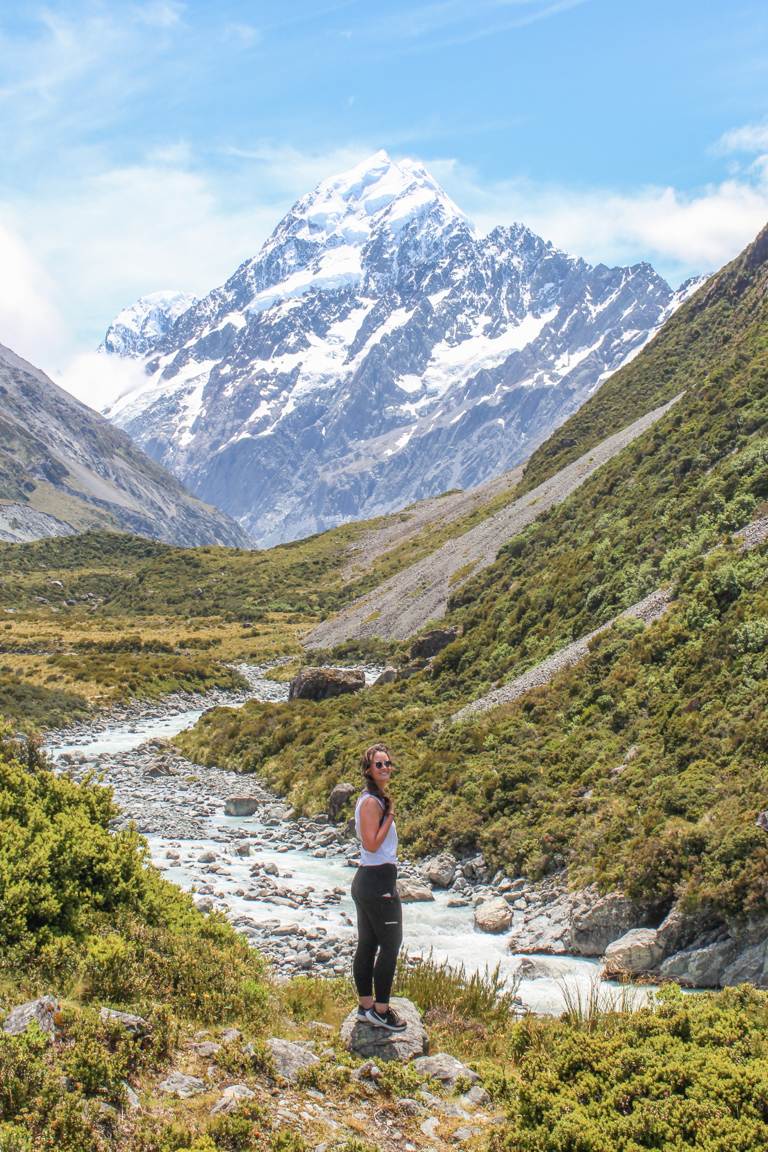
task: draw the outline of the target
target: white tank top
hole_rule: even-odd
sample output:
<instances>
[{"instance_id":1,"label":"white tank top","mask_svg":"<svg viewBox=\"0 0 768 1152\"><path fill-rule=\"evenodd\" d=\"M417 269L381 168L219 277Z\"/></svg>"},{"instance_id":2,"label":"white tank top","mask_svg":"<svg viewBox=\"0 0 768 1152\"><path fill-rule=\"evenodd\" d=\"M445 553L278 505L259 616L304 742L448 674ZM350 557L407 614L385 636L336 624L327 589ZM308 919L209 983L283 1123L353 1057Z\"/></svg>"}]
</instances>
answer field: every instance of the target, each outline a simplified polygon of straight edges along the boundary
<instances>
[{"instance_id":1,"label":"white tank top","mask_svg":"<svg viewBox=\"0 0 768 1152\"><path fill-rule=\"evenodd\" d=\"M366 790L357 800L355 811L355 830L361 845L360 852L361 866L371 866L383 864L396 864L398 840L395 821L393 820L383 841L375 852L370 852L365 849L362 843L360 820L361 807L364 801L369 797L373 799L383 808L383 801Z\"/></svg>"}]
</instances>

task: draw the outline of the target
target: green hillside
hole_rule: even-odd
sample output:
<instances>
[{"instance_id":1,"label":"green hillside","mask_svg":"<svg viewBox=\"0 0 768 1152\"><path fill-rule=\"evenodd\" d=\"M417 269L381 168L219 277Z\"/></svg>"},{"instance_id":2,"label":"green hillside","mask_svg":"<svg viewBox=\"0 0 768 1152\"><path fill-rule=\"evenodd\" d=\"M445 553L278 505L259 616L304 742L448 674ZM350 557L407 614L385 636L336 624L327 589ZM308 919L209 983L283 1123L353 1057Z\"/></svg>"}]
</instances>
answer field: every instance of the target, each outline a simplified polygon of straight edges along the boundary
<instances>
[{"instance_id":1,"label":"green hillside","mask_svg":"<svg viewBox=\"0 0 768 1152\"><path fill-rule=\"evenodd\" d=\"M464 633L435 660L431 671L357 697L286 709L251 704L241 713L212 713L180 741L191 754L264 774L301 807L317 808L335 781L352 775L359 746L377 737L390 739L402 764L397 790L404 841L415 851L482 846L492 863L536 877L567 864L575 881L596 880L603 888L622 883L658 916L684 887L694 900L710 900L723 916L766 905L766 850L753 819L765 796L766 646L768 642L765 547L744 556L725 544L731 533L768 509L768 306L763 289L767 254L764 234L743 256L714 278L676 321L671 344L660 338L620 374L624 414L642 403L656 404L665 394L647 391L650 377L686 394L662 421L603 468L576 493L505 547L494 565L460 590L449 615ZM644 632L638 623L622 624L600 639L587 662L505 708L460 727L445 724L457 707L588 632L665 582L680 594L667 616ZM616 773L632 748L631 766Z\"/></svg>"}]
</instances>

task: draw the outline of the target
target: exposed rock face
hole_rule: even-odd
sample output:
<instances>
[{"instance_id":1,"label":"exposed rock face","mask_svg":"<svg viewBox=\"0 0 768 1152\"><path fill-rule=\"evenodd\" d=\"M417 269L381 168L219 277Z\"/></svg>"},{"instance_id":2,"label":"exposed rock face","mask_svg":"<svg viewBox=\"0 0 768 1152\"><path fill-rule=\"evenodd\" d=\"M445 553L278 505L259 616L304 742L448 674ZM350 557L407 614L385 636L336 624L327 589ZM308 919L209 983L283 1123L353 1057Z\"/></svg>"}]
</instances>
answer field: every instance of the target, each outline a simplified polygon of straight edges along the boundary
<instances>
[{"instance_id":1,"label":"exposed rock face","mask_svg":"<svg viewBox=\"0 0 768 1152\"><path fill-rule=\"evenodd\" d=\"M58 1001L54 997L47 996L25 1003L14 1008L10 1011L3 1024L3 1032L12 1035L19 1035L27 1031L32 1024L36 1024L44 1032L52 1034L55 1030L55 1015L59 1009Z\"/></svg>"},{"instance_id":2,"label":"exposed rock face","mask_svg":"<svg viewBox=\"0 0 768 1152\"><path fill-rule=\"evenodd\" d=\"M237 1111L243 1102L255 1098L255 1093L244 1084L234 1084L225 1088L220 1098L211 1110L211 1115L231 1114Z\"/></svg>"},{"instance_id":3,"label":"exposed rock face","mask_svg":"<svg viewBox=\"0 0 768 1152\"><path fill-rule=\"evenodd\" d=\"M291 682L289 690L289 699L304 699L318 701L358 691L365 687L365 673L358 669L344 669L320 667L308 667L302 669Z\"/></svg>"},{"instance_id":4,"label":"exposed rock face","mask_svg":"<svg viewBox=\"0 0 768 1152\"><path fill-rule=\"evenodd\" d=\"M585 904L574 911L571 922L571 939L573 950L578 954L584 956L602 956L609 944L631 928L637 919L637 914L632 903L622 893L610 893L600 898L595 892L594 902Z\"/></svg>"},{"instance_id":5,"label":"exposed rock face","mask_svg":"<svg viewBox=\"0 0 768 1152\"><path fill-rule=\"evenodd\" d=\"M225 815L240 817L245 817L253 815L258 809L260 805L260 799L256 797L231 796L225 800Z\"/></svg>"},{"instance_id":6,"label":"exposed rock face","mask_svg":"<svg viewBox=\"0 0 768 1152\"><path fill-rule=\"evenodd\" d=\"M474 925L481 931L495 933L506 931L512 923L513 917L512 909L504 898L499 897L481 903L474 911Z\"/></svg>"},{"instance_id":7,"label":"exposed rock face","mask_svg":"<svg viewBox=\"0 0 768 1152\"><path fill-rule=\"evenodd\" d=\"M143 1017L104 1007L102 1007L99 1014L102 1021L109 1024L115 1024L130 1034L137 1037L148 1035L151 1029L149 1024Z\"/></svg>"},{"instance_id":8,"label":"exposed rock face","mask_svg":"<svg viewBox=\"0 0 768 1152\"><path fill-rule=\"evenodd\" d=\"M434 629L417 638L410 647L410 657L415 660L424 659L430 659L455 640L458 635L458 629L454 627L443 629Z\"/></svg>"},{"instance_id":9,"label":"exposed rock face","mask_svg":"<svg viewBox=\"0 0 768 1152\"><path fill-rule=\"evenodd\" d=\"M648 928L632 929L616 940L609 944L605 951L604 962L604 972L606 976L638 975L651 971L660 960L663 954L662 949L658 942L656 929Z\"/></svg>"},{"instance_id":10,"label":"exposed rock face","mask_svg":"<svg viewBox=\"0 0 768 1152\"><path fill-rule=\"evenodd\" d=\"M342 782L335 785L330 794L328 802L328 807L327 811L329 820L334 823L337 822L346 804L355 793L362 790L347 782Z\"/></svg>"},{"instance_id":11,"label":"exposed rock face","mask_svg":"<svg viewBox=\"0 0 768 1152\"><path fill-rule=\"evenodd\" d=\"M736 957L737 947L733 940L728 939L704 946L677 952L663 961L657 970L663 979L674 981L688 987L716 987L720 985L723 974Z\"/></svg>"},{"instance_id":12,"label":"exposed rock face","mask_svg":"<svg viewBox=\"0 0 768 1152\"><path fill-rule=\"evenodd\" d=\"M165 1094L175 1096L182 1099L187 1099L193 1096L198 1095L206 1091L206 1085L200 1078L183 1074L179 1072L173 1072L169 1077L158 1085L159 1090Z\"/></svg>"},{"instance_id":13,"label":"exposed rock face","mask_svg":"<svg viewBox=\"0 0 768 1152\"><path fill-rule=\"evenodd\" d=\"M406 1032L392 1033L359 1020L356 1009L349 1014L341 1026L341 1038L347 1049L362 1057L382 1062L397 1060L404 1061L426 1055L429 1048L428 1037L417 1008L410 1000L400 997L393 997L390 1004L407 1023Z\"/></svg>"},{"instance_id":14,"label":"exposed rock face","mask_svg":"<svg viewBox=\"0 0 768 1152\"><path fill-rule=\"evenodd\" d=\"M147 375L107 411L109 416L202 497L223 507L265 546L309 534L353 518L376 515L455 487L468 488L513 466L595 391L602 379L636 353L687 293L675 294L647 263L625 268L593 267L558 250L519 223L480 237L423 166L379 153L354 169L324 182L294 205L255 258L246 260L225 283L177 315L150 300L121 315L104 340L109 353L136 358Z\"/></svg>"},{"instance_id":15,"label":"exposed rock face","mask_svg":"<svg viewBox=\"0 0 768 1152\"><path fill-rule=\"evenodd\" d=\"M319 1059L310 1049L294 1042L278 1038L271 1038L267 1042L277 1074L289 1082L294 1082L302 1070L318 1063Z\"/></svg>"},{"instance_id":16,"label":"exposed rock face","mask_svg":"<svg viewBox=\"0 0 768 1152\"><path fill-rule=\"evenodd\" d=\"M0 415L3 424L0 439L0 498L12 502L0 512L0 540L19 542L102 527L126 531L180 545L222 544L248 547L249 537L229 517L188 494L178 480L137 447L128 436L52 382L44 373L0 344Z\"/></svg>"}]
</instances>

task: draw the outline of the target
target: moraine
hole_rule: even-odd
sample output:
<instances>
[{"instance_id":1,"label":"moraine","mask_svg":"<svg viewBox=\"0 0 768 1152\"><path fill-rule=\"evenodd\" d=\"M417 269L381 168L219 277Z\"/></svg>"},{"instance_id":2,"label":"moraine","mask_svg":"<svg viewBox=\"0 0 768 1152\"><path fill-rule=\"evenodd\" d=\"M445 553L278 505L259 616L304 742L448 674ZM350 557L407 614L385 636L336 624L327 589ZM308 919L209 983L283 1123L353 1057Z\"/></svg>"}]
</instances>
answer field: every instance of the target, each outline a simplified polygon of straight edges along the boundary
<instances>
[{"instance_id":1,"label":"moraine","mask_svg":"<svg viewBox=\"0 0 768 1152\"><path fill-rule=\"evenodd\" d=\"M201 910L221 909L239 931L269 957L278 975L300 973L348 975L354 943L353 908L349 890L357 846L323 816L295 818L286 803L263 787L254 777L196 765L181 757L166 739L195 723L205 709L183 694L156 706L130 707L110 718L49 735L46 747L58 766L76 779L95 771L112 790L121 812L117 826L133 821L148 843L153 863L170 880L193 894ZM435 889L433 901L405 905L405 940L410 956L431 954L435 960L464 965L468 972L499 966L504 977L513 978L523 958L507 951L505 936L479 932L473 925L472 900L459 907L448 905L457 894ZM564 986L585 998L599 976L599 963L570 956L534 957L537 978L520 982L519 995L524 1007L544 1013L562 1012ZM207 705L240 706L247 699L286 700L288 687L266 678L267 668L242 667L250 687L246 694L219 693L202 698ZM254 797L257 811L246 817L225 816L225 800L238 796ZM417 867L404 863L403 875L419 876ZM366 670L369 681L380 670ZM604 982L607 997L614 986Z\"/></svg>"}]
</instances>

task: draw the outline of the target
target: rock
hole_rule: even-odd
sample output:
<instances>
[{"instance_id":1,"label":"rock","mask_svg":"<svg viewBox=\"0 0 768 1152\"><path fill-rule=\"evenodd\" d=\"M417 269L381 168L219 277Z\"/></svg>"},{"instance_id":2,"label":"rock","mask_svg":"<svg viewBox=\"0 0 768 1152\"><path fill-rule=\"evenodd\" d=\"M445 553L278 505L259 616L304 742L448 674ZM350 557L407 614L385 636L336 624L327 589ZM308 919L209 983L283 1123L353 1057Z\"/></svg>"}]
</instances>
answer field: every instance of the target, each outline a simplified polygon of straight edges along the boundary
<instances>
[{"instance_id":1,"label":"rock","mask_svg":"<svg viewBox=\"0 0 768 1152\"><path fill-rule=\"evenodd\" d=\"M396 882L397 890L401 900L404 903L434 901L434 896L430 888L417 880L409 878L401 877Z\"/></svg>"},{"instance_id":2,"label":"rock","mask_svg":"<svg viewBox=\"0 0 768 1152\"><path fill-rule=\"evenodd\" d=\"M398 677L398 669L392 666L387 666L373 682L371 686L374 687L384 685L395 682Z\"/></svg>"},{"instance_id":3,"label":"rock","mask_svg":"<svg viewBox=\"0 0 768 1152\"><path fill-rule=\"evenodd\" d=\"M236 846L234 851L236 856L243 858L251 857L251 849L249 843L244 843Z\"/></svg>"},{"instance_id":4,"label":"rock","mask_svg":"<svg viewBox=\"0 0 768 1152\"><path fill-rule=\"evenodd\" d=\"M414 1060L413 1065L418 1072L436 1079L452 1088L460 1078L467 1080L472 1084L477 1083L480 1079L479 1075L456 1058L446 1053L438 1053L434 1055L419 1057Z\"/></svg>"},{"instance_id":5,"label":"rock","mask_svg":"<svg viewBox=\"0 0 768 1152\"><path fill-rule=\"evenodd\" d=\"M455 627L445 629L434 629L417 638L411 645L409 655L412 660L425 659L430 659L455 640L458 635L458 631Z\"/></svg>"},{"instance_id":6,"label":"rock","mask_svg":"<svg viewBox=\"0 0 768 1152\"><path fill-rule=\"evenodd\" d=\"M662 979L674 981L684 986L691 987L711 988L719 987L724 973L735 961L738 954L738 947L735 941L729 938L714 943L677 952L663 961L659 967L659 975Z\"/></svg>"},{"instance_id":7,"label":"rock","mask_svg":"<svg viewBox=\"0 0 768 1152\"><path fill-rule=\"evenodd\" d=\"M606 947L604 958L604 976L640 975L654 969L663 956L663 951L657 939L657 930L650 928L637 928L629 931Z\"/></svg>"},{"instance_id":8,"label":"rock","mask_svg":"<svg viewBox=\"0 0 768 1152\"><path fill-rule=\"evenodd\" d=\"M761 811L758 815L755 822L757 827L764 831L768 832L768 811Z\"/></svg>"},{"instance_id":9,"label":"rock","mask_svg":"<svg viewBox=\"0 0 768 1152\"><path fill-rule=\"evenodd\" d=\"M597 897L585 907L578 907L574 912L571 923L571 947L575 953L585 956L602 956L609 944L628 931L637 920L637 913L632 904L622 893L614 892L601 897ZM581 895L589 899L591 889Z\"/></svg>"},{"instance_id":10,"label":"rock","mask_svg":"<svg viewBox=\"0 0 768 1152\"><path fill-rule=\"evenodd\" d=\"M151 1030L149 1023L143 1018L139 1016L111 1009L103 1006L99 1013L100 1019L105 1023L118 1025L132 1035L139 1037L148 1035Z\"/></svg>"},{"instance_id":11,"label":"rock","mask_svg":"<svg viewBox=\"0 0 768 1152\"><path fill-rule=\"evenodd\" d=\"M764 938L739 952L734 959L724 970L719 981L723 987L749 983L761 988L768 988L768 938Z\"/></svg>"},{"instance_id":12,"label":"rock","mask_svg":"<svg viewBox=\"0 0 768 1152\"><path fill-rule=\"evenodd\" d=\"M378 1065L372 1060L368 1060L352 1072L352 1079L359 1081L364 1080L376 1081L381 1080L382 1072Z\"/></svg>"},{"instance_id":13,"label":"rock","mask_svg":"<svg viewBox=\"0 0 768 1152\"><path fill-rule=\"evenodd\" d=\"M58 1001L49 995L38 999L21 1004L10 1011L3 1024L3 1032L12 1035L19 1035L26 1032L35 1022L43 1032L51 1034L55 1032L55 1016L59 1009Z\"/></svg>"},{"instance_id":14,"label":"rock","mask_svg":"<svg viewBox=\"0 0 768 1152\"><path fill-rule=\"evenodd\" d=\"M541 979L547 979L552 978L553 974L551 969L544 962L537 960L532 960L527 957L523 957L520 961L515 974L522 979L531 981Z\"/></svg>"},{"instance_id":15,"label":"rock","mask_svg":"<svg viewBox=\"0 0 768 1152\"><path fill-rule=\"evenodd\" d=\"M253 815L257 810L259 806L259 801L256 797L232 796L225 799L225 807L224 811L225 815L239 817L245 817Z\"/></svg>"},{"instance_id":16,"label":"rock","mask_svg":"<svg viewBox=\"0 0 768 1152\"><path fill-rule=\"evenodd\" d=\"M291 682L289 688L289 700L300 699L319 701L358 691L365 687L365 676L363 670L353 669L353 670L323 667L308 667L302 669Z\"/></svg>"},{"instance_id":17,"label":"rock","mask_svg":"<svg viewBox=\"0 0 768 1152\"><path fill-rule=\"evenodd\" d=\"M122 1081L121 1084L124 1092L125 1102L125 1108L133 1112L137 1112L141 1110L140 1100L137 1094L130 1084L126 1081Z\"/></svg>"},{"instance_id":18,"label":"rock","mask_svg":"<svg viewBox=\"0 0 768 1152\"><path fill-rule=\"evenodd\" d=\"M457 861L450 853L442 853L425 864L424 872L428 880L434 885L441 888L449 888L455 877Z\"/></svg>"},{"instance_id":19,"label":"rock","mask_svg":"<svg viewBox=\"0 0 768 1152\"><path fill-rule=\"evenodd\" d=\"M452 1134L452 1140L456 1143L462 1144L471 1141L482 1132L482 1129L476 1125L466 1125L456 1128Z\"/></svg>"},{"instance_id":20,"label":"rock","mask_svg":"<svg viewBox=\"0 0 768 1152\"><path fill-rule=\"evenodd\" d=\"M495 897L478 905L474 913L474 923L478 929L485 932L496 933L505 931L511 926L513 919L513 913L507 901L502 897Z\"/></svg>"},{"instance_id":21,"label":"rock","mask_svg":"<svg viewBox=\"0 0 768 1152\"><path fill-rule=\"evenodd\" d=\"M173 1072L169 1077L158 1085L159 1090L166 1094L186 1099L206 1091L206 1086L202 1080L197 1077L185 1075L179 1072Z\"/></svg>"},{"instance_id":22,"label":"rock","mask_svg":"<svg viewBox=\"0 0 768 1152\"><path fill-rule=\"evenodd\" d=\"M488 1105L492 1099L486 1089L479 1084L475 1084L461 1097L461 1101L468 1107L476 1107Z\"/></svg>"},{"instance_id":23,"label":"rock","mask_svg":"<svg viewBox=\"0 0 768 1152\"><path fill-rule=\"evenodd\" d=\"M218 1055L221 1049L221 1045L215 1041L205 1040L192 1045L192 1050L198 1055L206 1059L210 1059Z\"/></svg>"},{"instance_id":24,"label":"rock","mask_svg":"<svg viewBox=\"0 0 768 1152\"><path fill-rule=\"evenodd\" d=\"M319 1063L319 1058L307 1048L294 1042L279 1038L269 1038L267 1042L277 1075L290 1082L295 1082L301 1070Z\"/></svg>"},{"instance_id":25,"label":"rock","mask_svg":"<svg viewBox=\"0 0 768 1152\"><path fill-rule=\"evenodd\" d=\"M341 782L336 784L329 795L327 813L329 820L336 823L341 814L342 810L349 800L359 789L353 784L346 782Z\"/></svg>"},{"instance_id":26,"label":"rock","mask_svg":"<svg viewBox=\"0 0 768 1152\"><path fill-rule=\"evenodd\" d=\"M364 1058L379 1061L407 1060L428 1054L428 1037L417 1008L410 1000L400 997L392 997L391 1005L407 1023L407 1029L401 1033L392 1033L359 1020L356 1008L350 1012L342 1024L340 1033L342 1041L348 1050Z\"/></svg>"},{"instance_id":27,"label":"rock","mask_svg":"<svg viewBox=\"0 0 768 1152\"><path fill-rule=\"evenodd\" d=\"M227 1087L211 1110L211 1115L230 1114L237 1111L243 1101L255 1098L255 1093L244 1084L235 1084Z\"/></svg>"}]
</instances>

